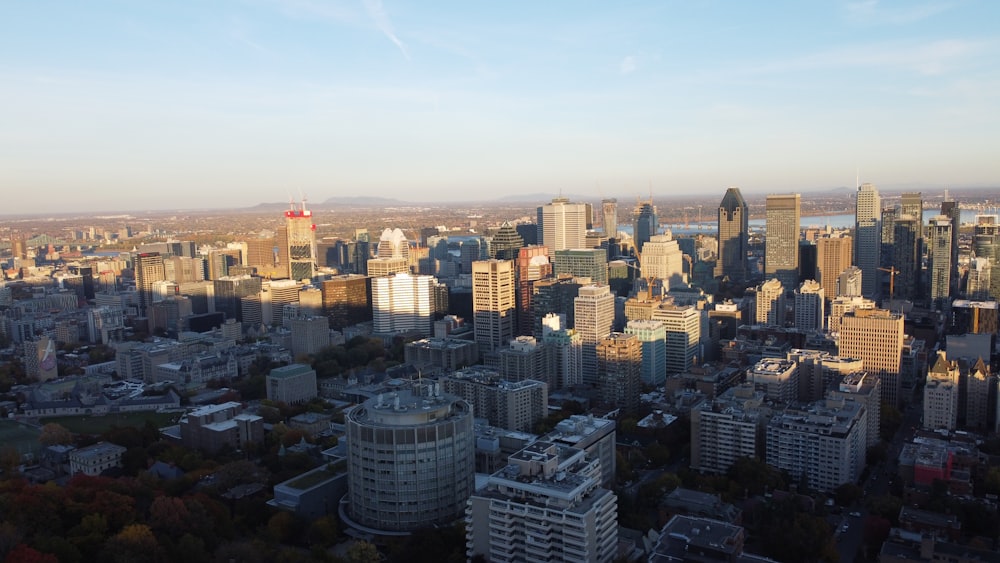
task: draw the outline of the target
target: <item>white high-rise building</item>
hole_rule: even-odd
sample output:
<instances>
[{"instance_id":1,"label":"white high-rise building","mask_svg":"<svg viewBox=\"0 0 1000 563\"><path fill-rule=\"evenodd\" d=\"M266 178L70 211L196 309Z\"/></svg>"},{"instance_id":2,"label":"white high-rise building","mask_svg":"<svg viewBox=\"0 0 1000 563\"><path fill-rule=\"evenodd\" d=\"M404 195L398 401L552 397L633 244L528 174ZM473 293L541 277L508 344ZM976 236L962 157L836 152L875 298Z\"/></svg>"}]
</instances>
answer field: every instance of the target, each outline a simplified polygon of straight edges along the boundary
<instances>
[{"instance_id":1,"label":"white high-rise building","mask_svg":"<svg viewBox=\"0 0 1000 563\"><path fill-rule=\"evenodd\" d=\"M683 285L687 281L683 271L683 254L679 247L678 242L672 238L672 234L668 233L659 235L654 235L643 246L641 257L641 274L643 278L662 280L666 289Z\"/></svg>"},{"instance_id":2,"label":"white high-rise building","mask_svg":"<svg viewBox=\"0 0 1000 563\"><path fill-rule=\"evenodd\" d=\"M923 405L923 427L932 430L944 429L953 430L957 428L959 405L959 388L960 370L957 362L948 362L945 351L939 351L937 360L928 371L924 388Z\"/></svg>"},{"instance_id":3,"label":"white high-rise building","mask_svg":"<svg viewBox=\"0 0 1000 563\"><path fill-rule=\"evenodd\" d=\"M668 375L686 372L696 365L703 356L701 349L701 337L702 313L693 306L682 307L670 306L665 306L653 309L652 320L663 322L666 333L666 371Z\"/></svg>"},{"instance_id":4,"label":"white high-rise building","mask_svg":"<svg viewBox=\"0 0 1000 563\"><path fill-rule=\"evenodd\" d=\"M830 313L828 330L832 333L837 333L840 329L841 321L845 314L857 310L868 310L875 309L876 305L875 301L858 296L849 297L847 296L839 296L832 300Z\"/></svg>"},{"instance_id":5,"label":"white high-rise building","mask_svg":"<svg viewBox=\"0 0 1000 563\"><path fill-rule=\"evenodd\" d=\"M754 321L759 324L778 326L784 326L786 311L785 289L781 282L778 278L773 278L758 286L756 290Z\"/></svg>"},{"instance_id":6,"label":"white high-rise building","mask_svg":"<svg viewBox=\"0 0 1000 563\"><path fill-rule=\"evenodd\" d=\"M602 466L598 458L589 456L582 450L544 441L538 441L510 456L508 466L490 476L487 486L471 496L465 513L467 556L471 559L478 555L492 562L550 561L555 562L610 562L617 554L617 498L612 492L601 487Z\"/></svg>"},{"instance_id":7,"label":"white high-rise building","mask_svg":"<svg viewBox=\"0 0 1000 563\"><path fill-rule=\"evenodd\" d=\"M586 248L586 204L580 203L571 203L568 198L554 198L551 203L543 205L537 208L537 226L539 243L549 248L550 255L559 250Z\"/></svg>"},{"instance_id":8,"label":"white high-rise building","mask_svg":"<svg viewBox=\"0 0 1000 563\"><path fill-rule=\"evenodd\" d=\"M796 290L794 298L794 308L795 328L802 331L813 332L822 332L824 324L825 312L825 295L824 288L814 280L807 280Z\"/></svg>"},{"instance_id":9,"label":"white high-rise building","mask_svg":"<svg viewBox=\"0 0 1000 563\"><path fill-rule=\"evenodd\" d=\"M764 392L754 390L753 384L743 384L726 390L714 400L691 412L691 468L697 471L720 474L726 473L732 464L742 457L762 458L764 453L764 429L771 410L765 403Z\"/></svg>"},{"instance_id":10,"label":"white high-rise building","mask_svg":"<svg viewBox=\"0 0 1000 563\"><path fill-rule=\"evenodd\" d=\"M574 317L576 333L580 335L582 347L582 361L581 370L583 383L593 385L598 384L598 365L596 351L596 347L600 340L611 333L615 316L615 297L608 286L588 285L580 288L578 295L574 300Z\"/></svg>"},{"instance_id":11,"label":"white high-rise building","mask_svg":"<svg viewBox=\"0 0 1000 563\"><path fill-rule=\"evenodd\" d=\"M432 276L422 275L397 274L372 279L372 297L374 332L381 334L412 331L424 336L433 334L433 322L436 309L437 280Z\"/></svg>"},{"instance_id":12,"label":"white high-rise building","mask_svg":"<svg viewBox=\"0 0 1000 563\"><path fill-rule=\"evenodd\" d=\"M879 276L881 240L881 201L879 193L875 186L869 183L865 183L858 187L856 204L855 257L855 263L862 272L862 293L865 297L873 298L879 289Z\"/></svg>"},{"instance_id":13,"label":"white high-rise building","mask_svg":"<svg viewBox=\"0 0 1000 563\"><path fill-rule=\"evenodd\" d=\"M499 260L476 261L472 263L474 334L481 354L493 354L508 346L510 341L515 338L515 312L516 308L515 297L516 291L514 262L509 260Z\"/></svg>"}]
</instances>

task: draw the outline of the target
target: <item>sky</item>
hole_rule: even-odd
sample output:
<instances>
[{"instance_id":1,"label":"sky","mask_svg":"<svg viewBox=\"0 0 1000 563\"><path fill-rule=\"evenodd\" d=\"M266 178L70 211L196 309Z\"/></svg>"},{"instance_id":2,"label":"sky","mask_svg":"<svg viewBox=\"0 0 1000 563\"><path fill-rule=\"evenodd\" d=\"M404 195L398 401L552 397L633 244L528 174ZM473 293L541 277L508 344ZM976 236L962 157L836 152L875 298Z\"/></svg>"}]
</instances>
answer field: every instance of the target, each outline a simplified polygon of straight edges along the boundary
<instances>
[{"instance_id":1,"label":"sky","mask_svg":"<svg viewBox=\"0 0 1000 563\"><path fill-rule=\"evenodd\" d=\"M855 185L856 177L885 189L1000 186L1000 3L993 0L731 1L567 2L397 2L393 0L66 0L5 1L0 9L0 213L238 207L304 198L314 203L337 197L378 196L417 202L487 200L513 194L572 194L595 198L723 192L730 185L751 192L799 192Z\"/></svg>"}]
</instances>

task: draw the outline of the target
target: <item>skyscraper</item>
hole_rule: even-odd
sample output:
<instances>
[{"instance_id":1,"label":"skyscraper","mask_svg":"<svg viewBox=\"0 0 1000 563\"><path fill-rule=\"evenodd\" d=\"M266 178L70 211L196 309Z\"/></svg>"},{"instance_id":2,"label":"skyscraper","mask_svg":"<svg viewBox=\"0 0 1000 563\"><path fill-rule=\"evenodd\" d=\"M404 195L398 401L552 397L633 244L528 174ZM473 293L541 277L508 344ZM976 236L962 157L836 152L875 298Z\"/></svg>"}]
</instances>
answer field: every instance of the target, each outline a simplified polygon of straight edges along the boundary
<instances>
[{"instance_id":1,"label":"skyscraper","mask_svg":"<svg viewBox=\"0 0 1000 563\"><path fill-rule=\"evenodd\" d=\"M785 288L795 287L798 283L800 214L800 194L768 195L766 201L765 277L765 279L777 278Z\"/></svg>"},{"instance_id":2,"label":"skyscraper","mask_svg":"<svg viewBox=\"0 0 1000 563\"><path fill-rule=\"evenodd\" d=\"M495 260L477 261L472 263L473 292L474 334L481 354L491 354L507 347L515 335L515 273L513 261L507 260Z\"/></svg>"},{"instance_id":3,"label":"skyscraper","mask_svg":"<svg viewBox=\"0 0 1000 563\"><path fill-rule=\"evenodd\" d=\"M554 198L551 203L543 205L537 208L538 233L541 244L549 248L551 253L560 250L585 248L586 222L586 205L581 203L570 203L569 198Z\"/></svg>"},{"instance_id":4,"label":"skyscraper","mask_svg":"<svg viewBox=\"0 0 1000 563\"><path fill-rule=\"evenodd\" d=\"M865 370L880 374L882 381L882 401L895 407L899 405L901 387L900 370L904 339L904 320L902 316L886 310L876 309L856 309L852 312L844 314L840 321L838 347L838 354L843 357L861 359Z\"/></svg>"},{"instance_id":5,"label":"skyscraper","mask_svg":"<svg viewBox=\"0 0 1000 563\"><path fill-rule=\"evenodd\" d=\"M877 270L880 266L879 253L881 246L881 200L878 191L874 185L869 183L865 183L858 187L856 206L855 241L855 263L862 272L862 294L870 299L878 293L880 276Z\"/></svg>"},{"instance_id":6,"label":"skyscraper","mask_svg":"<svg viewBox=\"0 0 1000 563\"><path fill-rule=\"evenodd\" d=\"M754 323L777 326L784 326L786 311L785 288L777 278L772 278L756 287L756 293L754 319Z\"/></svg>"},{"instance_id":7,"label":"skyscraper","mask_svg":"<svg viewBox=\"0 0 1000 563\"><path fill-rule=\"evenodd\" d=\"M410 265L409 242L402 230L398 228L394 229L386 228L381 235L377 247L377 256L367 261L367 274L374 277L384 276L399 273L410 273Z\"/></svg>"},{"instance_id":8,"label":"skyscraper","mask_svg":"<svg viewBox=\"0 0 1000 563\"><path fill-rule=\"evenodd\" d=\"M652 236L643 247L641 258L641 276L647 280L654 279L664 281L664 289L681 286L686 282L683 270L683 256L677 241L672 236L669 232L665 234Z\"/></svg>"},{"instance_id":9,"label":"skyscraper","mask_svg":"<svg viewBox=\"0 0 1000 563\"><path fill-rule=\"evenodd\" d=\"M534 282L550 276L552 272L552 265L549 260L548 247L537 245L519 248L516 265L516 278L517 290L516 299L517 313L516 317L518 330L517 335L529 335L534 333L534 309L533 305L534 289Z\"/></svg>"},{"instance_id":10,"label":"skyscraper","mask_svg":"<svg viewBox=\"0 0 1000 563\"><path fill-rule=\"evenodd\" d=\"M641 378L643 382L650 385L659 386L664 383L666 371L666 329L663 321L641 320L630 320L625 327L625 333L635 335L641 345Z\"/></svg>"},{"instance_id":11,"label":"skyscraper","mask_svg":"<svg viewBox=\"0 0 1000 563\"><path fill-rule=\"evenodd\" d=\"M930 238L929 242L930 264L930 289L929 298L932 306L939 309L945 308L951 295L951 285L953 229L953 223L950 217L939 215L931 219L929 228Z\"/></svg>"},{"instance_id":12,"label":"skyscraper","mask_svg":"<svg viewBox=\"0 0 1000 563\"><path fill-rule=\"evenodd\" d=\"M303 199L300 210L295 208L294 203L290 205L290 209L285 211L288 261L290 278L296 280L310 279L314 276L317 259L317 254L315 232L316 228L312 218L312 211L306 209L305 201Z\"/></svg>"},{"instance_id":13,"label":"skyscraper","mask_svg":"<svg viewBox=\"0 0 1000 563\"><path fill-rule=\"evenodd\" d=\"M596 348L599 341L610 333L614 322L615 312L615 297L608 286L589 285L580 288L578 296L574 299L574 309L575 329L581 337L582 348L582 377L585 384L596 385L598 381L598 365L596 353Z\"/></svg>"},{"instance_id":14,"label":"skyscraper","mask_svg":"<svg viewBox=\"0 0 1000 563\"><path fill-rule=\"evenodd\" d=\"M1000 225L997 215L978 215L976 219L976 223L974 227L973 246L973 252L976 258L985 258L989 263L989 285L987 291L991 299L995 300L1000 299Z\"/></svg>"},{"instance_id":15,"label":"skyscraper","mask_svg":"<svg viewBox=\"0 0 1000 563\"><path fill-rule=\"evenodd\" d=\"M505 221L497 232L493 235L490 246L492 258L500 260L515 260L524 244L523 238L517 232L513 225Z\"/></svg>"},{"instance_id":16,"label":"skyscraper","mask_svg":"<svg viewBox=\"0 0 1000 563\"><path fill-rule=\"evenodd\" d=\"M657 211L651 199L644 202L638 202L633 213L633 238L636 250L641 253L645 243L649 241L651 237L657 234L658 226L658 222Z\"/></svg>"},{"instance_id":17,"label":"skyscraper","mask_svg":"<svg viewBox=\"0 0 1000 563\"><path fill-rule=\"evenodd\" d=\"M135 271L136 287L138 294L140 315L145 315L148 307L153 301L153 290L155 282L165 281L165 269L162 256L157 252L150 253L141 253L136 256L135 261Z\"/></svg>"},{"instance_id":18,"label":"skyscraper","mask_svg":"<svg viewBox=\"0 0 1000 563\"><path fill-rule=\"evenodd\" d=\"M957 295L959 288L958 258L959 244L959 234L961 223L961 210L958 202L953 200L946 189L943 202L942 200L941 214L949 219L951 226L951 237L952 235L950 265L951 269L949 277L950 294Z\"/></svg>"},{"instance_id":19,"label":"skyscraper","mask_svg":"<svg viewBox=\"0 0 1000 563\"><path fill-rule=\"evenodd\" d=\"M372 279L372 297L374 332L382 334L412 331L427 337L433 333L432 326L437 308L437 290L438 282L433 276L402 274L396 274Z\"/></svg>"},{"instance_id":20,"label":"skyscraper","mask_svg":"<svg viewBox=\"0 0 1000 563\"><path fill-rule=\"evenodd\" d=\"M731 280L739 282L745 281L748 275L748 269L747 250L749 229L748 224L748 206L739 189L735 187L729 187L719 206L718 219L718 260L715 270L715 277L727 277Z\"/></svg>"},{"instance_id":21,"label":"skyscraper","mask_svg":"<svg viewBox=\"0 0 1000 563\"><path fill-rule=\"evenodd\" d=\"M608 278L607 253L602 249L595 249L582 248L555 251L553 259L553 270L555 275L566 274L575 277L588 277L592 283L607 284Z\"/></svg>"},{"instance_id":22,"label":"skyscraper","mask_svg":"<svg viewBox=\"0 0 1000 563\"><path fill-rule=\"evenodd\" d=\"M613 198L602 200L602 217L604 234L610 239L618 240L618 225L617 200Z\"/></svg>"},{"instance_id":23,"label":"skyscraper","mask_svg":"<svg viewBox=\"0 0 1000 563\"><path fill-rule=\"evenodd\" d=\"M841 237L826 237L816 240L817 250L817 256L816 281L821 284L826 297L831 299L837 296L837 284L839 276L851 265L852 257L853 239L849 236Z\"/></svg>"},{"instance_id":24,"label":"skyscraper","mask_svg":"<svg viewBox=\"0 0 1000 563\"><path fill-rule=\"evenodd\" d=\"M824 288L817 282L813 280L807 280L796 290L794 298L794 310L795 328L805 332L814 331L819 332L823 330L825 317L824 315L825 309Z\"/></svg>"},{"instance_id":25,"label":"skyscraper","mask_svg":"<svg viewBox=\"0 0 1000 563\"><path fill-rule=\"evenodd\" d=\"M596 347L596 353L598 365L598 387L602 402L608 408L619 409L626 414L635 414L640 407L642 345L634 334L612 333L599 341Z\"/></svg>"}]
</instances>

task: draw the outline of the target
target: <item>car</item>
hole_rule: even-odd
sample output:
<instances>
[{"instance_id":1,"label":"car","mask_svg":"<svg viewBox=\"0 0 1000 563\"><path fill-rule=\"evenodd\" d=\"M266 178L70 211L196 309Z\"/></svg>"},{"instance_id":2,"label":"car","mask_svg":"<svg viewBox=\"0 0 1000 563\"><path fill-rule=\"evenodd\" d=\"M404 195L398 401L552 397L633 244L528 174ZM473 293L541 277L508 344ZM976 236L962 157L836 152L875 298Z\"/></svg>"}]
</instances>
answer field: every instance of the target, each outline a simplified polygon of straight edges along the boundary
<instances>
[{"instance_id":1,"label":"car","mask_svg":"<svg viewBox=\"0 0 1000 563\"><path fill-rule=\"evenodd\" d=\"M848 514L852 517L859 517L861 516L860 512L854 511L855 512L851 512Z\"/></svg>"}]
</instances>

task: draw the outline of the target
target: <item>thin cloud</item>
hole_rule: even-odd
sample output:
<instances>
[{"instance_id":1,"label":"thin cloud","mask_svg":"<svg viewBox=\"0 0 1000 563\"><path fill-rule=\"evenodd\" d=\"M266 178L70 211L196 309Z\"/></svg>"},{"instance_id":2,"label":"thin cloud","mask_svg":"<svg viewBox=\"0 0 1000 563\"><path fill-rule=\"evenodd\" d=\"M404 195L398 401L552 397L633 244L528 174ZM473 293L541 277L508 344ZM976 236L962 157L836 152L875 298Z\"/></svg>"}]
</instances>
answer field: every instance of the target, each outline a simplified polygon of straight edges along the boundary
<instances>
[{"instance_id":1,"label":"thin cloud","mask_svg":"<svg viewBox=\"0 0 1000 563\"><path fill-rule=\"evenodd\" d=\"M928 18L950 9L952 4L947 2L905 3L899 6L891 7L886 6L878 0L866 0L857 2L848 2L845 7L847 12L847 19L855 23L870 25L886 24L893 25L903 25L917 22Z\"/></svg>"},{"instance_id":2,"label":"thin cloud","mask_svg":"<svg viewBox=\"0 0 1000 563\"><path fill-rule=\"evenodd\" d=\"M387 13L382 4L381 0L364 0L365 7L368 13L380 31L396 45L407 60L411 60L407 48L403 42L398 38L390 21Z\"/></svg>"},{"instance_id":3,"label":"thin cloud","mask_svg":"<svg viewBox=\"0 0 1000 563\"><path fill-rule=\"evenodd\" d=\"M619 68L621 74L625 75L629 74L633 72L638 68L638 64L636 58L630 55L625 57L620 63Z\"/></svg>"}]
</instances>

